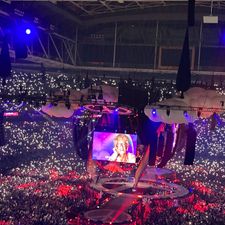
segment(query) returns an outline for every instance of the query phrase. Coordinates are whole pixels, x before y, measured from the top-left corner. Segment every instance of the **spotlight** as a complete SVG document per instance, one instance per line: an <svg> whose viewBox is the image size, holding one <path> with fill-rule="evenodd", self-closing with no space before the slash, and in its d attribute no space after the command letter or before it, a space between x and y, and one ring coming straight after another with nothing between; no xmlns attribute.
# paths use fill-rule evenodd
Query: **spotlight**
<svg viewBox="0 0 225 225"><path fill-rule="evenodd" d="M170 108L167 108L166 112L167 116L170 116Z"/></svg>
<svg viewBox="0 0 225 225"><path fill-rule="evenodd" d="M26 34L29 35L31 34L31 31L28 27L25 31Z"/></svg>
<svg viewBox="0 0 225 225"><path fill-rule="evenodd" d="M184 116L184 117L188 117L188 114L186 110L183 112Z"/></svg>
<svg viewBox="0 0 225 225"><path fill-rule="evenodd" d="M152 109L152 114L155 115L156 115L156 109Z"/></svg>

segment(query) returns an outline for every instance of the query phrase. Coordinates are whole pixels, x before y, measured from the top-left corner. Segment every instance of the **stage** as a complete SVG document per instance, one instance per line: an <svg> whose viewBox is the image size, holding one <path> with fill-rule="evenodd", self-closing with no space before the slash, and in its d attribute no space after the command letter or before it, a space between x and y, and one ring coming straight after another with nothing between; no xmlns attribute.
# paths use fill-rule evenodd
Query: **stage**
<svg viewBox="0 0 225 225"><path fill-rule="evenodd" d="M135 177L120 178L122 177L105 177L99 178L97 182L90 183L91 187L99 191L112 195L114 197L98 209L93 210L85 212L84 216L89 220L96 222L109 223L124 223L132 221L132 216L127 213L127 209L133 205L137 200L147 202L154 200L173 199L177 199L185 196L189 194L188 189L179 184L172 183L176 176L175 172L171 170L152 167L147 167L144 172L138 183L137 187L133 190L134 182Z"/></svg>

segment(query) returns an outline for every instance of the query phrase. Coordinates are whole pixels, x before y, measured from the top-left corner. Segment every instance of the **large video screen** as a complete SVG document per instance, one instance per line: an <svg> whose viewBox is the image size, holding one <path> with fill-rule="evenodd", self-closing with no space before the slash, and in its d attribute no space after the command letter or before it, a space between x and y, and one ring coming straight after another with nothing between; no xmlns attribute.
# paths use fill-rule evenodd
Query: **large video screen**
<svg viewBox="0 0 225 225"><path fill-rule="evenodd" d="M94 132L93 140L92 157L95 160L102 160L118 162L129 163L135 163L136 161L136 155L137 139L137 135L131 134L116 133L104 132Z"/></svg>

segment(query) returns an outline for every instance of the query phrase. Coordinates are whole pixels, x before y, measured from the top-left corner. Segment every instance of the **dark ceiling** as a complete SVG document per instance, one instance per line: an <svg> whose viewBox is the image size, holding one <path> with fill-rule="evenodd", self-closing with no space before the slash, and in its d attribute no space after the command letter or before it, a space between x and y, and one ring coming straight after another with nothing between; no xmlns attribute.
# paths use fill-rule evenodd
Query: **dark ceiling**
<svg viewBox="0 0 225 225"><path fill-rule="evenodd" d="M4 0L0 2L0 7L1 13L6 12L11 16L21 16L28 20L34 21L35 17L37 22L45 27L53 25L58 29L67 32L77 26L91 26L91 25L107 23L123 21L154 20L186 20L187 16L187 1L183 0L177 1L166 0L168 1L148 0L138 0L136 1L132 0L128 1L122 0L102 0L80 1L65 1L61 0L39 1L22 1ZM211 0L196 0L196 14L198 20L198 15L210 15ZM214 14L224 15L225 1L213 1L212 9Z"/></svg>
<svg viewBox="0 0 225 225"><path fill-rule="evenodd" d="M15 25L17 20L24 20L28 22L32 22L43 31L40 35L41 39L44 44L48 43L47 38L52 33L63 36L64 40L69 40L75 43L75 37L82 38L78 40L78 53L83 52L79 47L86 44L89 51L90 51L89 45L91 40L96 43L100 42L106 46L110 42L113 46L115 38L115 28L118 24L118 38L121 26L127 40L131 37L135 38L134 31L139 34L140 29L135 29L150 26L155 27L159 24L166 28L170 24L172 28L170 34L178 33L179 27L185 27L187 23L188 0L173 1L169 0L164 1L152 0L139 0L135 1L115 0L69 1L56 0L44 1L24 1L2 0L0 3L0 37L1 35L1 28L6 28L10 29L11 24ZM198 38L200 23L204 15L210 15L211 9L213 15L219 16L219 23L225 24L225 1L217 1L205 0L196 0L195 14L196 24L193 32ZM37 56L44 62L52 65L54 60L54 67L58 69L62 65L57 54L49 54L52 61L48 61L39 54ZM91 32L97 29L103 29L105 28L104 37L104 41L100 38L92 37L91 34L98 34L98 32ZM149 39L154 40L155 36L154 34L155 30L148 29L149 37L154 37ZM80 60L81 56L77 54L78 64L82 66L87 64L78 63L86 60L84 59ZM139 42L137 38L132 44L137 43L144 45L144 41ZM140 40L145 40L145 35L141 34ZM54 49L61 46L58 41ZM168 39L168 33L166 33L164 41ZM216 35L216 32L210 32L210 35ZM211 40L206 34L205 38ZM155 57L154 62L157 62L157 57ZM178 40L172 38L173 42ZM151 44L156 44L151 42L145 42ZM183 38L178 38L179 42ZM94 54L98 54L93 49ZM81 41L86 40L85 44ZM170 42L161 42L165 44ZM78 36L76 33L79 29ZM127 41L123 43L129 44ZM110 57L114 54L109 54ZM64 63L62 68L65 68ZM124 29L126 27L131 29ZM195 27L197 31L194 32ZM112 63L111 58L109 62ZM8 21L11 21L10 25ZM173 38L175 35L171 35Z"/></svg>

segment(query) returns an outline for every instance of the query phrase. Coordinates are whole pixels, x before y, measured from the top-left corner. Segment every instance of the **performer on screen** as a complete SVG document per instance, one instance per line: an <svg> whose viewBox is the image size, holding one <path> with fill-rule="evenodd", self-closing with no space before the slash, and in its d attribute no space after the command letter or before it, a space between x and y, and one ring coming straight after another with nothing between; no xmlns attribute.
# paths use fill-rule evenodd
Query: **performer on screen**
<svg viewBox="0 0 225 225"><path fill-rule="evenodd" d="M114 151L112 155L110 156L108 160L113 161L120 162L131 163L135 163L136 159L134 154L128 152L129 145L129 141L128 137L124 134L118 134L114 140L114 146L113 151Z"/></svg>

